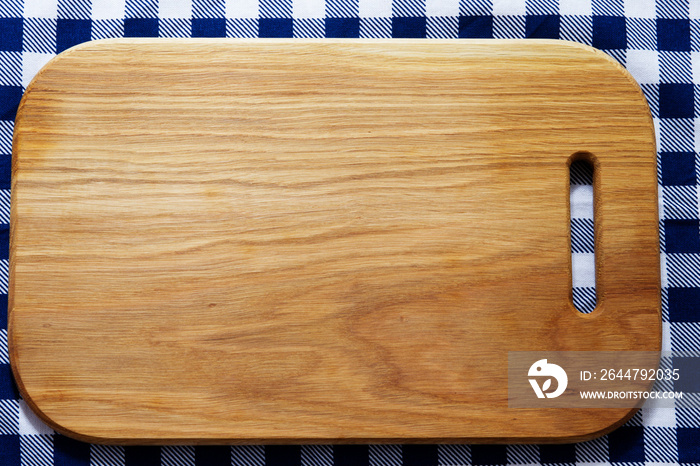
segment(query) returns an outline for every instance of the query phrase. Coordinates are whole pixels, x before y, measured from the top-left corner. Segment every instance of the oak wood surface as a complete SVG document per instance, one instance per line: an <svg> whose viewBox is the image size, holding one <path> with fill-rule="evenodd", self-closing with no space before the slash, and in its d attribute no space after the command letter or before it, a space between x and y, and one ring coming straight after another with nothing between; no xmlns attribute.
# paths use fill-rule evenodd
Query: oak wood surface
<svg viewBox="0 0 700 466"><path fill-rule="evenodd" d="M55 429L86 441L120 443L573 441L590 438L614 428L634 412L628 409L509 409L507 405L507 351L568 350L660 350L660 300L655 145L652 122L644 97L628 73L607 56L588 47L559 41L327 40L167 40L127 39L91 42L68 50L49 63L29 86L18 111L14 137L12 185L9 341L13 371L25 400ZM588 316L572 307L567 164L578 156L594 162L598 309Z"/></svg>

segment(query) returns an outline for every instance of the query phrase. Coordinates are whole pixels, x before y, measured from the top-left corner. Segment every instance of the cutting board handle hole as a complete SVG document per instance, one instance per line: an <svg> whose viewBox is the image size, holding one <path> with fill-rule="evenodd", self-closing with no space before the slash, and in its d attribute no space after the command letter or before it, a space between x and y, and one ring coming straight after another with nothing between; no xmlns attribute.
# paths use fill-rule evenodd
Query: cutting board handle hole
<svg viewBox="0 0 700 466"><path fill-rule="evenodd" d="M594 200L594 183L595 169L592 160L592 155L588 153L576 153L571 157L569 167L569 201L571 241L570 243L572 260L572 299L574 307L580 312L587 314L592 312L597 304L596 279Z"/></svg>

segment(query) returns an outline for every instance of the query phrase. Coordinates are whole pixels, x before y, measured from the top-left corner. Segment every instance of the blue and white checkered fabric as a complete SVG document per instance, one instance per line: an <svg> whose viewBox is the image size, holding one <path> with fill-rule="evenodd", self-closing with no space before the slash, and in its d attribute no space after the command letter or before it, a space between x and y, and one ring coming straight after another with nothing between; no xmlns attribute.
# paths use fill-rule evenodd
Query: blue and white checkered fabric
<svg viewBox="0 0 700 466"><path fill-rule="evenodd" d="M119 447L84 444L54 433L37 419L19 397L10 372L7 344L7 299L11 144L15 113L22 94L35 73L54 55L77 43L102 38L127 36L180 37L519 38L558 38L581 42L604 50L628 68L642 87L650 104L657 130L663 301L663 340L665 350L700 351L700 215L698 209L698 188L700 173L700 83L700 0L691 0L280 0L0 0L0 465L222 465L227 464L274 465L382 465L621 464L700 464L700 412L689 408L661 409L648 404L622 428L596 440L574 445L519 445L385 446ZM591 310L596 296L591 273L593 242L591 214L585 205L578 205L572 223L572 249L576 271L574 298L580 310ZM573 173L574 198L586 190L586 171Z"/></svg>

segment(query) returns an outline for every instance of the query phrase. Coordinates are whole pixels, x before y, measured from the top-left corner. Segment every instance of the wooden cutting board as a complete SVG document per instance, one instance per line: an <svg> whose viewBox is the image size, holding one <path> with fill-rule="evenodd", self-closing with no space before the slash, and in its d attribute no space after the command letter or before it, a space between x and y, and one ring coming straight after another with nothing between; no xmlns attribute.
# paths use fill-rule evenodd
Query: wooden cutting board
<svg viewBox="0 0 700 466"><path fill-rule="evenodd" d="M509 351L660 350L660 298L655 143L651 116L641 91L627 72L601 51L562 41L322 40L127 40L94 41L68 50L50 62L30 84L19 109L14 133L10 269L10 348L13 371L25 401L53 428L82 440L113 443L358 442L511 442L584 440L606 432L628 419L634 409L508 409L507 364ZM598 309L588 316L572 307L568 167L578 157L594 163Z"/></svg>

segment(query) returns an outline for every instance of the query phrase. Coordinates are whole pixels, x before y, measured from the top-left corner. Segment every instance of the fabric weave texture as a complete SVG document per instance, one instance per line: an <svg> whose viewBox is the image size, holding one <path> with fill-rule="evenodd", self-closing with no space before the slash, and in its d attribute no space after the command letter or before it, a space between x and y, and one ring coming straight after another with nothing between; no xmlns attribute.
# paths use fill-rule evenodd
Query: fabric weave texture
<svg viewBox="0 0 700 466"><path fill-rule="evenodd" d="M7 348L7 300L11 151L15 113L23 92L36 73L54 55L80 42L113 37L138 37L441 38L549 38L576 41L601 49L625 66L639 82L649 103L657 132L664 350L700 352L700 219L698 200L700 121L695 125L700 111L700 0L210 0L0 0L0 465L383 465L571 465L576 464L649 465L700 464L700 410L656 408L649 402L628 423L608 435L592 441L566 445L392 445L119 447L85 444L55 433L36 418L19 396L12 379ZM572 222L572 248L575 277L574 300L580 309L590 312L596 301L591 267L593 254L592 220L584 207ZM577 173L574 184L585 189L591 178L585 172Z"/></svg>

